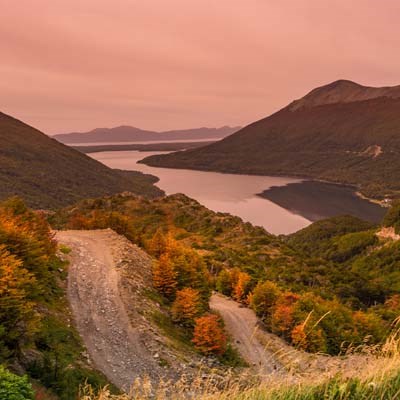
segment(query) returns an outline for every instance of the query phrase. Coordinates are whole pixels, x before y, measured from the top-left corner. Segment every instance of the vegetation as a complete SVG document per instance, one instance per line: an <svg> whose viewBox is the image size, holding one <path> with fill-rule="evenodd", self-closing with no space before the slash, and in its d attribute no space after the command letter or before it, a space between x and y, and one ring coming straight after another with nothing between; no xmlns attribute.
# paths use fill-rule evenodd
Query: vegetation
<svg viewBox="0 0 400 400"><path fill-rule="evenodd" d="M227 339L222 328L220 319L217 315L213 314L209 314L198 318L195 320L195 324L193 338L193 342L200 351L205 354L224 354L226 350L226 343Z"/></svg>
<svg viewBox="0 0 400 400"><path fill-rule="evenodd" d="M363 345L363 352L370 355L360 359L360 365L355 365L349 370L344 369L332 376L329 372L323 376L313 373L303 376L296 375L294 380L292 375L281 377L275 375L265 381L256 381L247 375L236 377L226 376L222 380L216 376L205 381L200 377L194 382L187 383L185 375L174 385L162 383L151 385L145 380L136 384L130 394L122 396L112 396L106 388L98 392L87 386L82 389L81 400L162 400L169 398L178 400L187 398L191 396L199 400L319 400L323 399L332 400L358 400L397 399L400 391L400 375L399 340L395 332L382 347L374 350Z"/></svg>
<svg viewBox="0 0 400 400"><path fill-rule="evenodd" d="M46 135L16 119L0 113L0 139L2 144L0 150L0 183L1 187L0 200L17 195L23 198L29 205L38 209L54 208L71 204L83 198L94 197L127 191L138 194L151 197L161 195L162 191L153 185L157 180L157 178L137 172L130 172L113 170L94 160L50 138Z"/></svg>
<svg viewBox="0 0 400 400"><path fill-rule="evenodd" d="M394 228L396 233L399 234L400 232L400 201L395 201L397 202L394 202L383 220L383 225L387 227L392 227Z"/></svg>
<svg viewBox="0 0 400 400"><path fill-rule="evenodd" d="M0 398L3 400L34 400L34 393L31 385L28 380L26 376L22 377L16 375L10 372L0 365Z"/></svg>
<svg viewBox="0 0 400 400"><path fill-rule="evenodd" d="M318 95L326 91L325 99L330 97L331 89L335 90L333 97L338 99L336 103L326 104L308 99L305 106L295 107L291 104L273 115L251 124L219 142L200 148L163 155L156 155L145 158L143 162L149 165L163 167L206 170L235 173L250 174L307 177L341 183L358 185L366 196L381 199L400 196L400 169L398 153L400 148L400 139L398 134L400 127L400 98L378 97L362 101L340 102L341 95L347 90L348 83L339 81L321 88ZM353 84L358 94L363 92L363 87Z"/></svg>
<svg viewBox="0 0 400 400"><path fill-rule="evenodd" d="M53 238L50 228L42 214L29 210L21 200L14 198L0 205L0 364L12 366L26 371L30 378L36 380L59 396L61 400L75 399L81 383L86 380L97 388L107 383L106 379L90 368L82 354L84 350L78 335L71 326L69 310L64 294L66 263L57 257L57 245ZM14 377L3 369L0 370L0 388L8 382L7 389L12 390L14 386L19 386L29 399L31 391L23 378ZM19 399L25 397L9 397L10 400Z"/></svg>
<svg viewBox="0 0 400 400"><path fill-rule="evenodd" d="M110 227L144 248L159 260L154 267L154 280L156 288L170 301L176 321L188 327L192 326L191 318L185 319L181 298L189 294L184 289L189 288L198 292L202 301L202 312L206 312L210 289L215 289L253 308L269 330L281 336L288 342L310 352L324 352L337 355L348 347L362 345L367 337L371 344L380 343L390 330L391 324L400 311L400 302L397 297L400 287L400 275L397 270L400 254L400 244L394 241L384 242L376 236L376 226L353 217L338 217L316 223L286 238L274 237L262 229L243 222L237 217L211 211L182 194L153 200L119 196L81 202L77 207L62 210L52 217L53 226L90 229ZM188 305L192 313L196 308L195 301ZM196 297L192 291L192 301Z"/></svg>

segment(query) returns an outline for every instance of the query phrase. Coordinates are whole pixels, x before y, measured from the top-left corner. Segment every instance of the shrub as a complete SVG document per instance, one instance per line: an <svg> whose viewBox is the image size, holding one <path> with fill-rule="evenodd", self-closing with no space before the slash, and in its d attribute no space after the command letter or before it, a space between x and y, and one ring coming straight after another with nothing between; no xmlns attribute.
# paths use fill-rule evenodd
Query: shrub
<svg viewBox="0 0 400 400"><path fill-rule="evenodd" d="M184 289L177 291L175 300L173 304L171 309L174 322L180 322L187 326L193 326L195 318L199 316L201 312L201 305L199 293L197 290L190 288L184 288Z"/></svg>
<svg viewBox="0 0 400 400"><path fill-rule="evenodd" d="M34 400L34 393L31 385L28 380L26 376L22 377L16 375L12 373L7 370L2 366L0 366L0 400Z"/></svg>
<svg viewBox="0 0 400 400"><path fill-rule="evenodd" d="M226 347L227 339L221 324L220 318L214 314L208 314L195 320L194 334L192 341L195 345L198 350L207 355L212 354L222 355L226 351Z"/></svg>

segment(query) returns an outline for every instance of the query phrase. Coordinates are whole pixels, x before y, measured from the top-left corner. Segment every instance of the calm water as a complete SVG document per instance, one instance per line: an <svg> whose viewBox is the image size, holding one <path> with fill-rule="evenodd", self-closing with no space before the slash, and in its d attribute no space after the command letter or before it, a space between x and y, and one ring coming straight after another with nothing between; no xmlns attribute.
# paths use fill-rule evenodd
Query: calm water
<svg viewBox="0 0 400 400"><path fill-rule="evenodd" d="M118 151L120 152L109 152L91 153L90 156L112 168L131 170L136 170L157 176L161 180L156 184L168 194L183 193L195 199L208 208L215 211L227 212L240 217L244 220L263 227L268 231L275 234L284 234L293 232L310 224L310 220L291 212L266 199L261 198L256 195L273 186L284 186L290 183L296 183L300 180L288 178L226 174L175 169L157 168L147 166L143 164L137 164L137 161L153 154L164 154L160 152Z"/></svg>
<svg viewBox="0 0 400 400"><path fill-rule="evenodd" d="M316 182L304 182L300 180L291 178L226 174L177 169L153 168L136 162L152 154L162 154L166 152L110 151L89 154L94 158L112 168L131 170L137 170L157 176L161 180L156 184L168 194L183 193L196 200L210 209L217 211L226 212L240 217L244 220L263 227L268 231L275 234L286 234L294 232L308 225L313 221L336 215L350 214L374 222L380 221L385 209L357 197L350 188L341 186Z"/></svg>

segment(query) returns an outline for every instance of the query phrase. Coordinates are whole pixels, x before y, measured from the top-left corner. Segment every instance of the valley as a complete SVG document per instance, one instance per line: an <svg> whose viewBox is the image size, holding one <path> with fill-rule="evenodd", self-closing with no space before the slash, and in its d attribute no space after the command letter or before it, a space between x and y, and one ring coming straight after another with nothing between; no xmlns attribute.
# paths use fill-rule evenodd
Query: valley
<svg viewBox="0 0 400 400"><path fill-rule="evenodd" d="M23 0L6 2L0 11L1 97L0 124L0 400L400 400L400 2L303 0L289 1L128 1Z"/></svg>
<svg viewBox="0 0 400 400"><path fill-rule="evenodd" d="M140 162L144 157L167 154L167 152L111 151L91 153L90 156L111 168L134 170L147 174L158 177L157 186L168 194L183 193L197 200L202 204L214 211L227 212L253 224L264 227L267 231L276 234L288 234L305 227L314 221L333 216L347 214L378 223L385 213L387 209L354 195L354 189L337 185L321 184L304 181L295 178L231 174L168 168L152 167Z"/></svg>

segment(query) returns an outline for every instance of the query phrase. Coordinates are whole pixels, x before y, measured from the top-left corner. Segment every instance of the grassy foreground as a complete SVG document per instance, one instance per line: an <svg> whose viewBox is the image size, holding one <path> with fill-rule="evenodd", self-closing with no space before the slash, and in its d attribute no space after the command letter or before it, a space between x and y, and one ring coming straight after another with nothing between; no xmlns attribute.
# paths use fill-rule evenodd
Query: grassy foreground
<svg viewBox="0 0 400 400"><path fill-rule="evenodd" d="M185 399L208 400L316 400L320 399L329 400L367 400L400 399L400 330L396 330L380 348L365 347L361 352L366 355L363 363L352 370L343 369L341 373L331 376L320 377L316 374L310 374L306 377L289 374L282 374L265 377L261 377L256 384L257 378L246 373L238 377L228 373L224 381L208 377L204 380L200 373L197 381L188 383L183 376L178 383L162 382L157 386L152 385L147 379L138 380L133 384L130 394L118 395L112 395L106 387L96 393L90 386L82 386L80 400L178 400Z"/></svg>

